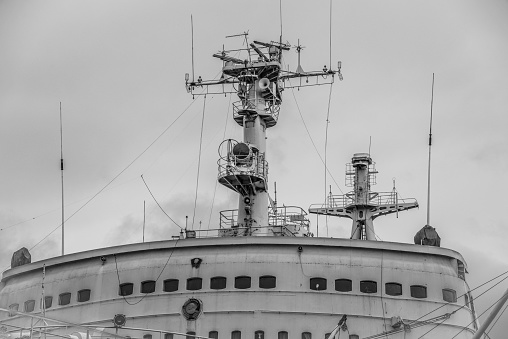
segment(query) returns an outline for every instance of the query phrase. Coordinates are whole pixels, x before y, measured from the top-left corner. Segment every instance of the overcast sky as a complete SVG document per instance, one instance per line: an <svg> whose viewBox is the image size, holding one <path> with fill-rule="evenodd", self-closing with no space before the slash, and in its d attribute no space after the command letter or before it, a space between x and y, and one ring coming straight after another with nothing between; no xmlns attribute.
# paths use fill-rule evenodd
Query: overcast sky
<svg viewBox="0 0 508 339"><path fill-rule="evenodd" d="M66 253L142 241L143 204L146 200L146 241L169 239L179 231L157 207L141 179L142 174L153 193L170 216L182 226L186 215L193 218L203 97L193 100L184 89L185 72L191 73L191 13L194 20L195 74L209 80L220 74L221 62L211 56L223 48L240 48L243 40L224 36L249 31L249 38L264 41L280 39L279 3L273 1L163 1L0 1L0 237L0 269L8 268L12 252L24 246L30 249L34 261L60 254L60 228L38 245L32 248L61 223L59 102L62 102L65 173L65 214L69 218L157 139L153 145L102 192L66 222ZM328 135L327 162L339 189L329 175L326 180L334 195L344 191L344 169L354 153L367 152L372 137L371 154L379 169L375 191L391 191L394 177L400 196L418 199L421 208L375 220L375 232L382 240L411 243L414 235L426 222L427 146L432 76L435 72L432 178L431 223L442 237L442 246L462 252L469 266L468 284L473 288L508 269L506 242L508 235L505 218L508 162L508 1L344 1L332 3L332 67L342 60L344 81L333 84ZM323 202L325 191L324 169L303 123L323 157L329 86L286 91L278 125L267 131L270 195L276 181L278 204L297 205L307 209L310 204ZM230 96L217 95L206 98L201 166L194 229L218 228L218 210L236 208L237 197L230 190L216 185L218 146L224 137L242 140L241 128L231 119ZM283 41L304 46L300 61L304 70L319 70L329 64L330 42L329 1L282 1ZM349 237L350 220L319 219L319 236ZM508 286L506 281L476 302L481 314ZM491 333L491 338L503 338L508 331L508 311ZM284 65L293 71L297 66L297 54L292 50L285 55ZM311 217L313 233L317 233L315 216ZM171 125L190 104L190 108Z"/></svg>

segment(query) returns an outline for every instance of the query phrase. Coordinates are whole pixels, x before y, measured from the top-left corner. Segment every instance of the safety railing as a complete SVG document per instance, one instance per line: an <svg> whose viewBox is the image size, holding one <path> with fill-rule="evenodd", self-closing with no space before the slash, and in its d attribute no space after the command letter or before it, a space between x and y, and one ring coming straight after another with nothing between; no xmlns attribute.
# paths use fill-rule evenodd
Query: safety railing
<svg viewBox="0 0 508 339"><path fill-rule="evenodd" d="M383 192L381 193L371 192L368 197L366 197L364 204L373 205L373 206L382 205L393 205L394 207L398 204L408 204L417 203L417 200L413 198L403 198L399 197L397 193L391 192ZM334 195L328 196L326 203L322 204L314 204L309 208L344 208L358 203L362 204L361 198L357 198L354 192L350 192L343 195Z"/></svg>
<svg viewBox="0 0 508 339"><path fill-rule="evenodd" d="M255 176L266 180L268 173L268 163L265 159L263 154L255 154L246 159L238 157L232 154L228 157L221 157L218 161L218 176L219 178L231 175L244 175Z"/></svg>

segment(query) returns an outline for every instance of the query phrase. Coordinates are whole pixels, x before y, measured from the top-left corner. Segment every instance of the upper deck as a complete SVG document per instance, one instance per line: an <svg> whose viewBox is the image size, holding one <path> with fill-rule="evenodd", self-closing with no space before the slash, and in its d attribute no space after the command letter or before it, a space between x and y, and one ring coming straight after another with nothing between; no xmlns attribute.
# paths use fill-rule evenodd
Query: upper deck
<svg viewBox="0 0 508 339"><path fill-rule="evenodd" d="M324 248L341 248L346 249L383 251L408 253L450 258L459 260L467 267L465 260L459 252L449 249L439 247L380 241L366 241L338 238L296 237L219 237L215 238L192 238L130 244L90 250L47 259L6 270L2 275L2 282L14 276L35 270L40 270L44 266L49 267L72 263L96 257L129 253L133 254L142 252L172 249L185 249L222 246L226 247L245 246L310 246Z"/></svg>

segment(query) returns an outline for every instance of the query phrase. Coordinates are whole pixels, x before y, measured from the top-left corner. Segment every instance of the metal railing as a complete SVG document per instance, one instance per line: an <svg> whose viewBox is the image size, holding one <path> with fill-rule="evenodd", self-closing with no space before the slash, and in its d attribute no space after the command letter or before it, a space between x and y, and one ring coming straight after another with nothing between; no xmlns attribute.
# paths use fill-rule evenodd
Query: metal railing
<svg viewBox="0 0 508 339"><path fill-rule="evenodd" d="M230 175L244 175L255 176L260 178L266 181L268 173L268 163L265 159L263 154L257 154L252 155L249 159L241 159L233 154L231 154L227 157L222 157L217 161L218 167L218 178L224 177Z"/></svg>
<svg viewBox="0 0 508 339"><path fill-rule="evenodd" d="M413 198L400 198L397 193L391 192L381 192L383 193L370 192L370 196L363 202L357 200L362 200L356 198L354 192L350 192L343 195L334 195L328 196L326 203L322 204L315 204L311 205L311 208L346 208L351 205L358 203L362 203L375 206L384 205L393 205L393 209L398 204L406 204L417 203L417 200Z"/></svg>

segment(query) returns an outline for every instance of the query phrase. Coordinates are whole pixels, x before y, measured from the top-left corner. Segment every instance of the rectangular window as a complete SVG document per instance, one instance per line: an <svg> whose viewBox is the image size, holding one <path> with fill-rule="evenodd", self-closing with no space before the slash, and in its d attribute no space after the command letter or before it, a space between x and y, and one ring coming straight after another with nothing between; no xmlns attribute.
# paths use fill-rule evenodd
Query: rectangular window
<svg viewBox="0 0 508 339"><path fill-rule="evenodd" d="M47 309L51 308L52 306L53 297L51 296L45 296L44 299L44 305L42 303L42 298L41 301L41 309L43 309L43 305L44 306L46 310Z"/></svg>
<svg viewBox="0 0 508 339"><path fill-rule="evenodd" d="M456 291L452 289L444 289L442 290L443 296L443 300L449 302L457 302Z"/></svg>
<svg viewBox="0 0 508 339"><path fill-rule="evenodd" d="M218 339L218 331L210 331L208 335L208 337L214 339Z"/></svg>
<svg viewBox="0 0 508 339"><path fill-rule="evenodd" d="M301 339L312 339L312 336L310 332L302 332Z"/></svg>
<svg viewBox="0 0 508 339"><path fill-rule="evenodd" d="M326 290L327 288L327 281L325 278L321 278L317 277L315 278L311 278L310 281L310 289L315 290Z"/></svg>
<svg viewBox="0 0 508 339"><path fill-rule="evenodd" d="M288 339L288 332L286 331L282 331L278 332L278 339Z"/></svg>
<svg viewBox="0 0 508 339"><path fill-rule="evenodd" d="M386 283L385 286L385 292L387 295L398 296L402 295L402 285L398 283Z"/></svg>
<svg viewBox="0 0 508 339"><path fill-rule="evenodd" d="M187 290L198 290L202 289L202 279L200 278L190 278L188 279L187 280Z"/></svg>
<svg viewBox="0 0 508 339"><path fill-rule="evenodd" d="M121 296L125 296L133 294L133 283L124 283L119 286L119 295Z"/></svg>
<svg viewBox="0 0 508 339"><path fill-rule="evenodd" d="M425 286L417 285L414 285L410 286L411 297L416 298L427 298L427 290Z"/></svg>
<svg viewBox="0 0 508 339"><path fill-rule="evenodd" d="M33 312L35 307L35 300L29 300L24 303L24 312L30 313L28 312Z"/></svg>
<svg viewBox="0 0 508 339"><path fill-rule="evenodd" d="M9 306L9 310L11 311L15 311L17 312L19 308L19 304L12 304ZM15 315L16 314L12 312L12 314L10 311L9 316L11 317Z"/></svg>
<svg viewBox="0 0 508 339"><path fill-rule="evenodd" d="M231 334L231 339L241 339L241 331L232 331Z"/></svg>
<svg viewBox="0 0 508 339"><path fill-rule="evenodd" d="M363 293L377 293L377 283L374 281L361 281L360 284L360 291Z"/></svg>
<svg viewBox="0 0 508 339"><path fill-rule="evenodd" d="M179 286L179 280L177 279L168 279L163 281L163 291L166 292L173 292L178 290Z"/></svg>
<svg viewBox="0 0 508 339"><path fill-rule="evenodd" d="M152 339L152 335L150 334L145 334L144 336L143 334L143 339Z"/></svg>
<svg viewBox="0 0 508 339"><path fill-rule="evenodd" d="M276 277L274 276L261 276L259 279L259 287L261 288L268 289L275 288L276 286Z"/></svg>
<svg viewBox="0 0 508 339"><path fill-rule="evenodd" d="M264 331L260 330L256 330L258 331L255 331L254 335L254 339L264 339Z"/></svg>
<svg viewBox="0 0 508 339"><path fill-rule="evenodd" d="M66 305L70 304L71 298L71 293L63 293L59 295L59 305Z"/></svg>
<svg viewBox="0 0 508 339"><path fill-rule="evenodd" d="M348 292L352 291L352 281L348 279L339 279L335 280L335 290L341 292Z"/></svg>
<svg viewBox="0 0 508 339"><path fill-rule="evenodd" d="M166 333L165 332L164 339L173 339L174 336L173 333Z"/></svg>
<svg viewBox="0 0 508 339"><path fill-rule="evenodd" d="M141 293L151 293L155 292L156 281L145 281L141 283Z"/></svg>
<svg viewBox="0 0 508 339"><path fill-rule="evenodd" d="M90 300L91 290L89 289L86 289L78 291L78 302L85 302Z"/></svg>
<svg viewBox="0 0 508 339"><path fill-rule="evenodd" d="M226 288L226 278L224 277L212 277L210 280L210 288L215 290L224 289Z"/></svg>
<svg viewBox="0 0 508 339"><path fill-rule="evenodd" d="M240 277L235 277L235 288L240 289L247 289L251 287L251 277L247 276L238 276Z"/></svg>
<svg viewBox="0 0 508 339"><path fill-rule="evenodd" d="M197 339L195 338L196 332L192 331L187 332L185 333L187 334L186 339Z"/></svg>

